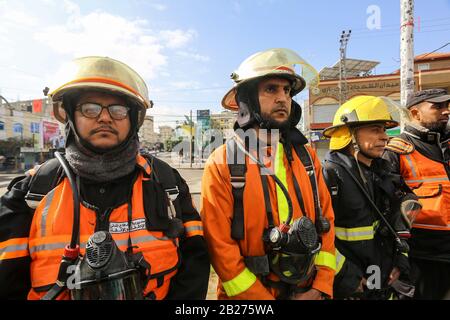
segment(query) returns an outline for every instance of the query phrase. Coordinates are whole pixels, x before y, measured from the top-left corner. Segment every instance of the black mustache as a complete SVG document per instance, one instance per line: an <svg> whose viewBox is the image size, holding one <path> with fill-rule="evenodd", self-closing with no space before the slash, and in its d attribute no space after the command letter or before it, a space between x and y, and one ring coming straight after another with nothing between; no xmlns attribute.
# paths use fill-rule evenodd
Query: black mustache
<svg viewBox="0 0 450 320"><path fill-rule="evenodd" d="M283 111L287 113L288 113L288 108L285 106L280 106L276 108L273 112L274 113L279 111Z"/></svg>
<svg viewBox="0 0 450 320"><path fill-rule="evenodd" d="M118 135L118 131L109 126L101 126L101 127L94 129L90 131L90 135L96 134L97 133L101 131L106 129L107 130L111 132L116 135Z"/></svg>

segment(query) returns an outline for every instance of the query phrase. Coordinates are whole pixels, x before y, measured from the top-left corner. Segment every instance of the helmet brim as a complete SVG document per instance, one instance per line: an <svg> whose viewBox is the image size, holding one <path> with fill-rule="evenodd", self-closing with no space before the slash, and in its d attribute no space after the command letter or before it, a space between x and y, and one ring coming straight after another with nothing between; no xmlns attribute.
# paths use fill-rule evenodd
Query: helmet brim
<svg viewBox="0 0 450 320"><path fill-rule="evenodd" d="M266 78L285 78L289 80L294 82L294 86L292 88L291 96L293 97L305 89L306 85L306 81L301 77L297 75L293 75L284 73L271 73L273 74L268 74L243 81L238 83L225 94L221 102L222 106L226 109L232 111L238 111L239 107L237 103L236 98L237 88L249 82L254 81L259 81Z"/></svg>
<svg viewBox="0 0 450 320"><path fill-rule="evenodd" d="M334 133L339 129L345 126L350 127L357 127L369 125L374 124L384 124L384 125L386 129L390 129L399 126L399 122L392 120L369 120L371 121L366 121L348 122L345 124L341 124L333 126L331 126L323 130L322 134L326 137L328 138L332 138Z"/></svg>
<svg viewBox="0 0 450 320"><path fill-rule="evenodd" d="M138 127L140 127L143 123L147 109L152 108L152 104L147 103L147 101L141 97L138 96L134 93L124 88L118 87L118 86L105 83L91 82L82 82L78 83L67 84L61 89L59 89L55 95L49 95L52 99L53 103L53 110L55 118L61 123L65 123L67 119L65 114L62 114L64 110L62 103L62 98L64 94L71 91L86 90L96 90L113 94L123 95L137 102L139 108Z"/></svg>

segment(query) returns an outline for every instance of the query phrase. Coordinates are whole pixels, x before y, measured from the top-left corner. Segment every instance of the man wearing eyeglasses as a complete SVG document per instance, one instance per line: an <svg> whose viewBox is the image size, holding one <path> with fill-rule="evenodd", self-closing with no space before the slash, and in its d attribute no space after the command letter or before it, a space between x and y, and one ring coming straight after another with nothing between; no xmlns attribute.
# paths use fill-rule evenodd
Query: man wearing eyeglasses
<svg viewBox="0 0 450 320"><path fill-rule="evenodd" d="M7 192L0 200L0 299L205 299L207 291L210 265L199 214L193 204L187 184L176 170L152 156L139 153L138 131L143 122L147 109L152 106L144 80L130 67L119 61L103 57L85 57L74 60L71 73L64 74L66 80L49 92L53 102L55 118L66 125L66 145L64 157L45 162L39 169L12 181ZM105 240L112 238L119 251L108 257L112 245L101 247Z"/></svg>
<svg viewBox="0 0 450 320"><path fill-rule="evenodd" d="M409 100L407 104L411 119L400 136L390 140L383 157L391 162L395 174L401 174L408 185L418 197L423 207L420 213L415 217L408 217L412 223L411 238L409 242L411 249L410 253L412 277L416 278L415 299L442 299L450 294L450 168L449 164L450 158L450 133L448 129L450 96L445 89L429 89L416 92Z"/></svg>

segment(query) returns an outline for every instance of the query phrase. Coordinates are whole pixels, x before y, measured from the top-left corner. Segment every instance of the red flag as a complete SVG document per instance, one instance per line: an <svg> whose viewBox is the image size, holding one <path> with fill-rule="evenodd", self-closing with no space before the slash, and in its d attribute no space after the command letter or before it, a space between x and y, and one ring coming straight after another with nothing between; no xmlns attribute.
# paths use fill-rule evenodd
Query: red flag
<svg viewBox="0 0 450 320"><path fill-rule="evenodd" d="M38 113L42 112L42 103L43 105L42 99L38 99L40 100L33 100L33 113Z"/></svg>

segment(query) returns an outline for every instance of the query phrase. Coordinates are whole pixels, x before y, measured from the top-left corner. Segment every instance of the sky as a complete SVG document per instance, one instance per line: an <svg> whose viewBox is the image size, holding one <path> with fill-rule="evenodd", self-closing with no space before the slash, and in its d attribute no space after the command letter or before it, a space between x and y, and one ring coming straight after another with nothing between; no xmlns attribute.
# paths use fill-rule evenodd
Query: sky
<svg viewBox="0 0 450 320"><path fill-rule="evenodd" d="M400 67L400 0L314 0L126 0L0 0L0 94L10 101L43 98L43 88L55 82L55 76L64 64L76 57L91 55L108 56L125 62L141 74L148 85L150 98L154 103L154 108L147 113L155 116L155 128L161 125L174 125L192 110L209 109L214 113L223 111L220 103L223 96L233 84L229 76L244 59L256 52L271 48L291 48L319 71L324 67L333 65L339 58L339 38L343 30L353 30L347 48L347 58L380 61L376 74L391 73ZM415 0L415 20L414 49L416 55L430 52L450 42L450 0ZM307 90L299 95L299 100L307 99ZM450 52L449 44L438 52Z"/></svg>

